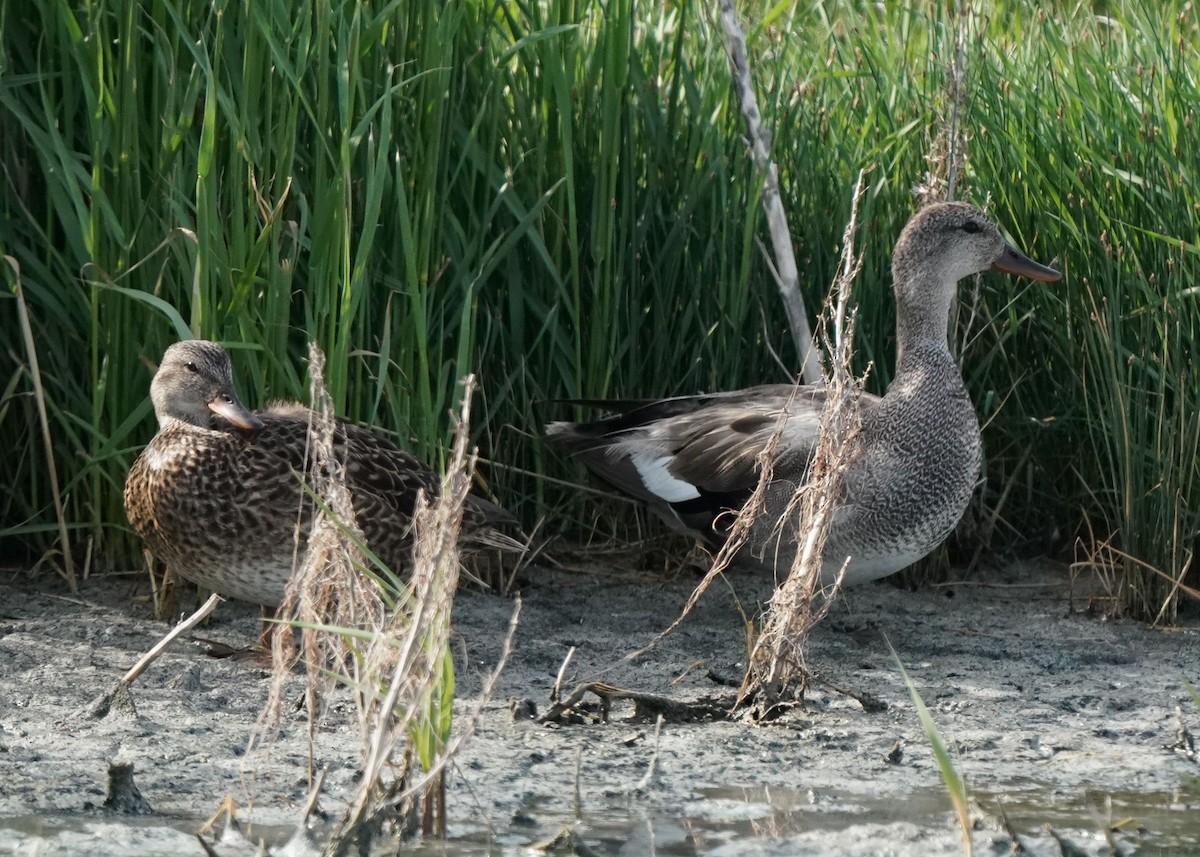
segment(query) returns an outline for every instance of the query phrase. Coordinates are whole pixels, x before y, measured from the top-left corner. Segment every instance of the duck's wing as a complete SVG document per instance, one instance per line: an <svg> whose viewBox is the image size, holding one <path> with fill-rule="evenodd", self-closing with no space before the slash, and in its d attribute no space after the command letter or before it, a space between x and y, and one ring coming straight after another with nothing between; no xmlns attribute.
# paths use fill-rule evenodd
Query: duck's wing
<svg viewBox="0 0 1200 857"><path fill-rule="evenodd" d="M386 436L366 428L338 419L334 436L334 453L345 469L346 480L352 494L356 517L370 544L382 555L387 552L376 547L395 544L395 550L405 550L418 495L423 492L430 501L438 497L441 486L441 477L415 456L401 449ZM306 451L307 431L312 412L298 405L280 403L257 414L264 427L247 433L254 445L273 451L294 470L310 467L311 451ZM464 535L469 538L477 534L487 543L492 543L482 531L497 526L515 524L515 519L497 505L470 494L464 508Z"/></svg>
<svg viewBox="0 0 1200 857"><path fill-rule="evenodd" d="M827 391L819 386L765 385L731 392L681 397L615 408L619 413L590 423L552 423L545 429L549 440L577 458L602 478L690 528L711 535L711 521L727 510L740 508L759 482L759 456L768 446L777 429L781 432L775 451L775 478L802 480L817 441Z"/></svg>
<svg viewBox="0 0 1200 857"><path fill-rule="evenodd" d="M415 456L401 449L386 436L338 418L334 433L334 456L342 464L358 515L384 516L392 525L400 523L405 527L411 518L419 492L423 491L432 498L437 496L441 481L434 472ZM305 407L288 403L273 405L255 414L263 423L262 428L246 431L230 429L243 435L264 461L274 457L278 465L301 473L311 469L313 453L308 440L308 427L314 415Z"/></svg>

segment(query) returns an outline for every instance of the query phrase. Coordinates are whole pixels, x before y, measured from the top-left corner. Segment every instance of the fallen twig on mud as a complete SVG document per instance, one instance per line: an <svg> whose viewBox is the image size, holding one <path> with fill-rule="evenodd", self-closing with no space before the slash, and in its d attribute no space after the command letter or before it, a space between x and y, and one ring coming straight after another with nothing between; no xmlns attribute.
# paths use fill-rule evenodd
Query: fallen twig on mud
<svg viewBox="0 0 1200 857"><path fill-rule="evenodd" d="M157 643L119 680L107 691L95 700L89 708L90 716L97 719L106 716L112 708L114 700L119 696L127 696L131 685L162 653L176 639L193 628L206 618L223 599L214 592L200 608L173 628ZM130 698L127 704L133 704Z"/></svg>
<svg viewBox="0 0 1200 857"><path fill-rule="evenodd" d="M132 684L151 663L158 658L161 654L176 638L190 630L208 617L223 599L220 595L213 593L200 608L172 629L129 670L120 681L127 685Z"/></svg>
<svg viewBox="0 0 1200 857"><path fill-rule="evenodd" d="M674 722L687 722L727 717L732 698L713 699L707 698L691 702L680 701L662 695L635 691L600 682L589 682L578 685L567 698L553 704L537 721L543 723L559 723L584 718L577 708L589 692L601 700L597 714L601 722L607 721L612 701L617 700L627 700L635 703L634 718L646 718L653 716L663 716Z"/></svg>
<svg viewBox="0 0 1200 857"><path fill-rule="evenodd" d="M630 791L634 793L643 791L650 786L656 776L659 756L661 732L664 721L664 716L660 713L657 717L655 726L654 741L651 756L647 770L642 778Z"/></svg>

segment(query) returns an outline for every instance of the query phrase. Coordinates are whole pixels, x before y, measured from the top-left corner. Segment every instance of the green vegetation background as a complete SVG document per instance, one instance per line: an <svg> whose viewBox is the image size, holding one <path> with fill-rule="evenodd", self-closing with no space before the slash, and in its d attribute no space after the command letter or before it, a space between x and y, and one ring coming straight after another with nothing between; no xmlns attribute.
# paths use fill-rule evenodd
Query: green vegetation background
<svg viewBox="0 0 1200 857"><path fill-rule="evenodd" d="M491 490L527 522L550 511L552 530L592 521L596 502L563 484L583 477L536 440L543 422L577 413L557 398L657 396L785 379L797 360L759 242L766 234L714 10L702 2L450 0L446 2L0 1L0 252L6 257L0 304L0 530L9 557L57 560L58 526L49 471L52 454L72 545L97 568L140 564L119 500L126 467L155 429L146 386L164 346L188 332L231 344L244 399L305 398L305 341L314 337L329 356L328 385L341 413L384 429L437 466L445 449L459 376L474 371L481 382L474 429ZM974 3L965 43L966 197L987 207L1028 254L1065 270L1064 282L1048 286L993 275L965 286L956 324L966 379L985 426L986 480L961 547L1070 546L1082 534L1084 556L1103 542L1177 576L1196 548L1200 378L1193 353L1197 331L1198 17L1193 4L1116 0L1043 11L1039 2ZM945 5L829 1L740 4L810 309L819 305L833 271L855 174L871 167L862 214L867 261L858 285L860 369L872 365L870 388L884 389L892 366L891 242L915 206L910 191L926 174L931 143L949 110L946 84L957 24ZM47 410L50 446L42 435L20 301L25 304ZM1153 616L1169 588L1147 572L1129 604Z"/></svg>

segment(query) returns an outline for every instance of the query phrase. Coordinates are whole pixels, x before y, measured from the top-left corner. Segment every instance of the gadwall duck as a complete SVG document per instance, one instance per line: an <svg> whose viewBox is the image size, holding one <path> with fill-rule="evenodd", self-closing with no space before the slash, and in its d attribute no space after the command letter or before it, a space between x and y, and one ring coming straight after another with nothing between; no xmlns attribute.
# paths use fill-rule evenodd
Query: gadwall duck
<svg viewBox="0 0 1200 857"><path fill-rule="evenodd" d="M947 339L949 313L959 279L991 268L1044 281L1058 280L1059 272L1039 264L1006 244L994 223L979 209L963 203L931 204L909 220L895 247L892 264L897 310L897 364L894 378L883 398L863 393L859 400L861 423L825 547L822 583L831 583L849 558L843 583L856 584L890 575L927 555L947 537L959 520L976 486L981 462L980 428ZM608 482L645 503L676 529L694 534L716 548L724 541L734 515L747 500L760 479L756 461L785 414L763 513L753 523L739 559L785 573L791 566L803 520L779 521L797 486L803 482L817 441L825 395L818 386L768 385L735 391L613 406L617 414L590 423L554 422L546 427L547 438Z"/></svg>
<svg viewBox="0 0 1200 857"><path fill-rule="evenodd" d="M311 463L307 431L312 413L299 404L279 404L253 414L237 398L228 353L213 341L189 340L169 346L150 386L159 429L132 466L125 485L124 502L131 525L156 557L179 575L220 594L271 608L278 606L305 547L314 504L303 492L300 476ZM335 452L342 462L357 521L368 547L393 571L402 574L411 561L412 516L419 490L436 497L441 479L417 459L371 431L337 419L334 438ZM471 496L464 511L463 546L476 544L513 548L518 544L492 527L512 520L489 501ZM295 536L298 524L301 539L298 553Z"/></svg>

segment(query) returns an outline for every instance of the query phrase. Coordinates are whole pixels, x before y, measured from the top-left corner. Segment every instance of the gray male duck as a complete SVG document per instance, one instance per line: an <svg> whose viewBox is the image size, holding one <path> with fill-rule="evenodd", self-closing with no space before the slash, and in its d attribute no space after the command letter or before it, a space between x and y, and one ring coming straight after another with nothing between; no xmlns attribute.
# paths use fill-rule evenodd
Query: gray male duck
<svg viewBox="0 0 1200 857"><path fill-rule="evenodd" d="M990 268L1049 282L1060 278L1059 272L1035 262L1007 244L990 218L974 206L954 202L929 205L910 219L895 246L892 263L897 312L897 360L894 378L882 398L864 393L859 400L861 422L825 547L821 582L831 584L847 561L844 584L857 584L890 575L932 552L956 526L975 488L981 466L981 429L947 339L949 313L959 280ZM778 426L782 427L763 513L755 520L739 559L787 574L805 522L779 520L798 485L803 484L817 442L825 395L823 387L783 385L760 386L736 391L612 405L615 414L591 423L553 422L546 427L546 437L612 485L642 501L675 528L693 534L715 548L724 541L733 518L759 483L757 459Z"/></svg>
<svg viewBox="0 0 1200 857"><path fill-rule="evenodd" d="M300 477L312 468L308 428L312 412L297 403L282 403L252 414L237 397L228 353L219 345L209 341L187 340L169 346L150 385L159 430L130 468L123 499L130 523L154 555L178 575L223 595L273 608L282 602L288 580L302 558L311 524L313 504L302 490ZM334 454L341 460L358 525L369 548L395 573L403 573L411 563L412 517L419 491L433 498L440 490L440 478L419 460L373 432L338 419L334 437ZM493 528L513 519L487 500L470 496L464 510L463 547L486 545L516 550L520 544Z"/></svg>

